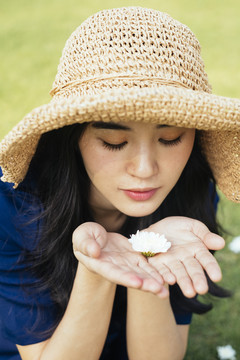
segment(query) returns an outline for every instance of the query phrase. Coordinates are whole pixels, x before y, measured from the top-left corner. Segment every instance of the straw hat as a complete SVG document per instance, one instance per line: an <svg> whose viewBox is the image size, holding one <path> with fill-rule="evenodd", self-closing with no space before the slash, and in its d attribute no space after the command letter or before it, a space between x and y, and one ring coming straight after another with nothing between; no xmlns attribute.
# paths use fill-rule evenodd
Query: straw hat
<svg viewBox="0 0 240 360"><path fill-rule="evenodd" d="M240 202L240 181L239 177L240 161L240 100L211 95L211 90L201 57L199 42L189 28L164 13L158 11L136 7L129 7L102 11L90 17L70 36L64 48L51 94L53 98L50 103L39 107L30 112L0 143L0 163L3 173L3 181L14 182L16 187L24 178L30 162L35 152L41 134L70 124L94 121L143 121L199 129L202 135L202 146L220 189L232 201Z"/></svg>

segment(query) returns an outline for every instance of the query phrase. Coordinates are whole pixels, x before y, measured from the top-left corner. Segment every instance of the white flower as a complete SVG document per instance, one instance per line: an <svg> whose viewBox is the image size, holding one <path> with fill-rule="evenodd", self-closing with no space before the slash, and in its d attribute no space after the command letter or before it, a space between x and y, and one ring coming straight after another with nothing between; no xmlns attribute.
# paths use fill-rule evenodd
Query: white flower
<svg viewBox="0 0 240 360"><path fill-rule="evenodd" d="M224 360L236 360L236 352L232 347L231 345L227 345L225 346L218 346L217 349L219 359Z"/></svg>
<svg viewBox="0 0 240 360"><path fill-rule="evenodd" d="M136 251L142 252L144 255L148 256L152 256L156 254L157 253L163 252L167 252L170 247L171 247L171 243L166 239L164 234L160 235L158 233L142 231L140 233L139 229L136 234L131 235L129 241L132 245L132 248Z"/></svg>
<svg viewBox="0 0 240 360"><path fill-rule="evenodd" d="M228 246L231 251L235 253L240 253L240 236L236 237L230 242Z"/></svg>

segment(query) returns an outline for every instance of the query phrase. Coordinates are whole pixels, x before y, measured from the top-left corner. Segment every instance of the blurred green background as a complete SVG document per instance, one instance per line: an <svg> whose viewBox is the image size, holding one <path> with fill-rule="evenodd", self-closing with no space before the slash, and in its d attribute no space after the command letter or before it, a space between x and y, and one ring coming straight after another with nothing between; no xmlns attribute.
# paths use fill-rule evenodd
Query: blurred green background
<svg viewBox="0 0 240 360"><path fill-rule="evenodd" d="M91 0L0 0L0 135L1 139L30 109L50 101L49 92L56 73L57 65L65 42L71 33L84 19L101 9L135 5L153 8L166 12L183 23L189 26L197 36L202 46L202 54L214 93L225 96L240 98L240 0L159 0L117 1L103 0L99 2ZM237 359L240 359L240 326L238 320L240 316L240 255L232 253L227 246L216 255L223 271L223 279L222 284L226 287L234 290L234 295L231 299L214 301L214 310L203 316L194 316L190 332L189 347L185 360L208 360L217 359L216 347L231 344L237 352ZM225 237L228 244L234 236L240 235L240 204L229 203L221 194L221 201L218 213L219 221L230 234Z"/></svg>

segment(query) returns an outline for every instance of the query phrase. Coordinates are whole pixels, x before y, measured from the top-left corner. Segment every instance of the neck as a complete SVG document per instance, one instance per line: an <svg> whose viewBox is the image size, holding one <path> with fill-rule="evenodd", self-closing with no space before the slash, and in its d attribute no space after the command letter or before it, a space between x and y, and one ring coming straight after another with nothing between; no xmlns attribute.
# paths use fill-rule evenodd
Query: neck
<svg viewBox="0 0 240 360"><path fill-rule="evenodd" d="M109 232L116 232L120 230L126 220L127 216L123 214L117 210L107 210L95 207L93 207L92 210L95 221L101 225Z"/></svg>

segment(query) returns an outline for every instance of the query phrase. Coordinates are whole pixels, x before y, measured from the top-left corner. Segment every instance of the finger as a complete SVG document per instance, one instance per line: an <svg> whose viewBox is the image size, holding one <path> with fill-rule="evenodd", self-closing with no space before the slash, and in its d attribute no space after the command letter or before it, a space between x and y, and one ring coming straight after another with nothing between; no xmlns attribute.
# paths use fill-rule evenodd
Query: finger
<svg viewBox="0 0 240 360"><path fill-rule="evenodd" d="M143 259L140 259L139 263L138 261L138 267L142 269L145 272L152 278L156 280L158 282L163 285L164 284L164 280L162 276L148 261L149 260L143 257Z"/></svg>
<svg viewBox="0 0 240 360"><path fill-rule="evenodd" d="M85 255L96 258L100 255L101 251L101 247L107 242L107 234L104 228L98 224L92 222L88 222L81 225L73 232L72 243L73 241L73 249L74 253L80 252Z"/></svg>
<svg viewBox="0 0 240 360"><path fill-rule="evenodd" d="M95 258L99 257L101 250L99 244L93 239L89 237L78 236L76 240L75 238L73 241L73 250L76 257L79 254L83 254L83 255Z"/></svg>
<svg viewBox="0 0 240 360"><path fill-rule="evenodd" d="M138 277L142 279L141 291L142 290L150 292L151 292L155 294L160 292L163 290L163 286L164 282L162 276L152 267L148 264L146 259L144 259L141 263L141 261L137 264L135 266L131 266L131 267L133 271Z"/></svg>
<svg viewBox="0 0 240 360"><path fill-rule="evenodd" d="M151 277L146 273L142 273L139 271L126 271L123 269L117 269L117 276L111 275L110 275L108 271L108 278L114 282L121 285L128 287L136 288L144 291L149 292L156 294L158 293L165 292L163 289L164 288L163 284L159 283L158 281Z"/></svg>
<svg viewBox="0 0 240 360"><path fill-rule="evenodd" d="M156 294L159 298L163 299L169 297L169 290L167 286L166 288L166 284L161 291L162 292L160 292Z"/></svg>
<svg viewBox="0 0 240 360"><path fill-rule="evenodd" d="M207 280L202 267L198 261L198 260L192 257L190 257L184 259L184 266L188 274L191 279L193 286L195 290L198 294L204 294L208 292L208 285Z"/></svg>
<svg viewBox="0 0 240 360"><path fill-rule="evenodd" d="M167 284L172 285L176 283L176 277L174 275L166 265L162 265L159 269L159 271L161 274L164 280Z"/></svg>
<svg viewBox="0 0 240 360"><path fill-rule="evenodd" d="M165 292L164 290L164 286L154 279L152 278L146 277L146 279L144 275L142 275L142 278L143 282L141 288L141 290L148 292L154 293L155 294L159 294L163 292L161 291Z"/></svg>
<svg viewBox="0 0 240 360"><path fill-rule="evenodd" d="M191 280L184 266L181 262L178 261L173 263L168 263L168 267L169 267L171 272L175 275L176 279L177 282L184 295L189 298L190 298L196 295L196 292L194 288Z"/></svg>
<svg viewBox="0 0 240 360"><path fill-rule="evenodd" d="M137 288L141 288L143 283L143 279L142 278L138 273L133 270L129 269L129 267L127 266L122 266L121 264L121 267L116 264L109 262L104 262L104 264L101 260L97 259L90 259L88 266L89 269L99 274L111 282L128 287Z"/></svg>
<svg viewBox="0 0 240 360"><path fill-rule="evenodd" d="M109 281L123 286L128 287L139 289L150 292L155 294L163 292L165 293L165 290L163 290L163 285L153 278L139 267L137 266L132 266L121 264L121 266L112 262L107 261L103 262L101 258L95 259L87 257L80 253L79 257L89 270L94 272L100 275Z"/></svg>
<svg viewBox="0 0 240 360"><path fill-rule="evenodd" d="M221 280L222 278L222 273L220 267L217 262L217 261L214 257L208 250L204 249L198 251L195 256L198 261L205 270L212 281L217 282Z"/></svg>
<svg viewBox="0 0 240 360"><path fill-rule="evenodd" d="M209 249L214 250L218 250L222 249L225 245L225 243L224 239L220 236L216 234L210 232L206 225L205 225L201 222L197 220L194 220L192 223L193 227L192 228L193 232L197 237L201 239L208 248Z"/></svg>
<svg viewBox="0 0 240 360"><path fill-rule="evenodd" d="M103 276L107 278L111 281L120 285L127 287L136 288L144 291L163 296L166 296L166 290L163 285L164 284L159 283L156 279L152 278L150 274L146 273L145 271L141 271L139 267L135 270L129 271L128 266L126 271L124 268L115 267L116 273L113 268L107 264L104 270L100 270L99 273L103 272L102 273Z"/></svg>
<svg viewBox="0 0 240 360"><path fill-rule="evenodd" d="M210 232L208 233L207 233L203 239L204 244L206 245L208 249L213 250L221 250L225 245L225 240L220 236L216 234Z"/></svg>
<svg viewBox="0 0 240 360"><path fill-rule="evenodd" d="M91 266L94 270L96 272L112 282L128 287L137 288L146 291L154 293L162 292L161 291L163 287L162 278L160 278L161 283L155 279L143 269L137 265L130 263L122 264L124 263L119 264L111 262L106 262L102 263L101 259L91 259Z"/></svg>
<svg viewBox="0 0 240 360"><path fill-rule="evenodd" d="M176 283L176 277L172 274L170 270L167 266L166 264L163 264L156 260L151 258L148 259L149 263L153 264L156 268L157 270L161 275L164 280L167 284L172 285Z"/></svg>

